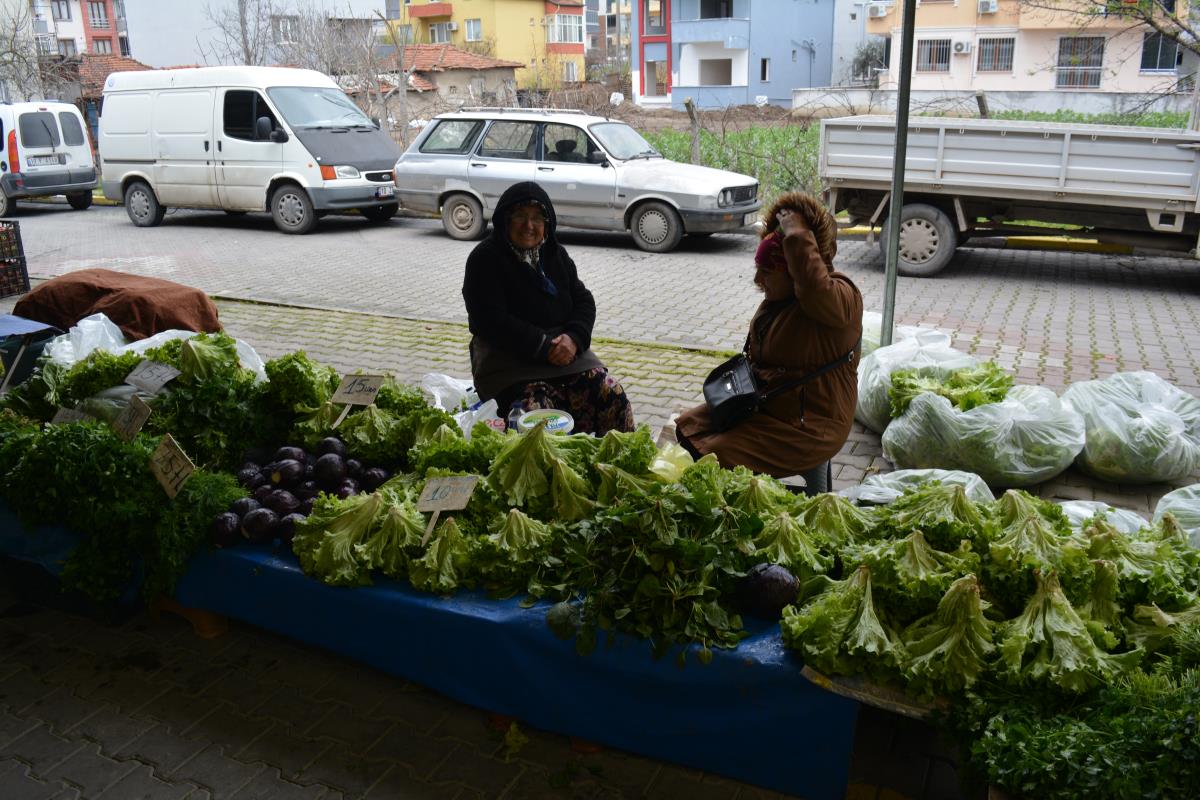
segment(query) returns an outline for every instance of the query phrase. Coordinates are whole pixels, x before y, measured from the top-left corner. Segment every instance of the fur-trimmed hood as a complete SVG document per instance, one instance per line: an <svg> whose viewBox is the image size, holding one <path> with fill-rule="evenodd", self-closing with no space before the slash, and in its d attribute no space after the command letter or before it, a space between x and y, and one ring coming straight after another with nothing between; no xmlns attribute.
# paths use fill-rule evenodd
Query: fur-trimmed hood
<svg viewBox="0 0 1200 800"><path fill-rule="evenodd" d="M802 192L790 192L779 196L764 217L764 226L759 234L764 238L778 229L778 214L781 209L787 208L802 216L814 234L819 252L827 268L831 273L834 269L833 263L837 250L837 227L835 218L817 198Z"/></svg>

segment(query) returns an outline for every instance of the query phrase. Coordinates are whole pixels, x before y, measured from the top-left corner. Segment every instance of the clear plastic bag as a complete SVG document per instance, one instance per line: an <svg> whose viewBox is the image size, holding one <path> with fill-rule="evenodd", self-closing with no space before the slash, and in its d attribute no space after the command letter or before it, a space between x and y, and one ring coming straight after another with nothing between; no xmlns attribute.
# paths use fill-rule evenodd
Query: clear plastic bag
<svg viewBox="0 0 1200 800"><path fill-rule="evenodd" d="M939 331L926 329L909 338L875 350L861 359L858 368L858 397L855 417L865 426L877 433L883 433L891 420L891 409L888 393L891 387L890 373L902 369L918 369L923 374L939 377L946 377L955 370L976 366L977 361L974 357L950 347L951 335Z"/></svg>
<svg viewBox="0 0 1200 800"><path fill-rule="evenodd" d="M87 357L94 350L99 349L116 352L128 342L117 326L104 313L97 313L80 320L66 333L51 340L46 346L44 352L52 361L69 366Z"/></svg>
<svg viewBox="0 0 1200 800"><path fill-rule="evenodd" d="M430 398L434 407L452 413L471 407L479 402L479 397L471 381L455 378L448 375L437 373L428 373L421 379L420 387Z"/></svg>
<svg viewBox="0 0 1200 800"><path fill-rule="evenodd" d="M1200 548L1200 484L1193 484L1165 494L1156 505L1152 520L1156 524L1160 521L1165 513L1171 513L1182 528L1187 532L1192 547Z"/></svg>
<svg viewBox="0 0 1200 800"><path fill-rule="evenodd" d="M1108 481L1123 483L1146 483L1186 480L1200 465L1200 400L1174 386L1152 372L1126 372L1113 375L1103 380L1081 382L1070 385L1063 394L1063 401L1083 417L1087 442L1075 462L1084 472Z"/></svg>
<svg viewBox="0 0 1200 800"><path fill-rule="evenodd" d="M980 503L993 502L995 498L988 486L979 476L969 472L938 469L907 469L869 476L859 485L840 490L839 494L859 504L888 504L906 492L932 481L963 486L970 500Z"/></svg>
<svg viewBox="0 0 1200 800"><path fill-rule="evenodd" d="M1058 502L1073 529L1081 529L1085 523L1097 514L1103 515L1106 521L1120 532L1128 535L1132 535L1148 524L1144 518L1132 511L1115 507L1100 501L1070 500Z"/></svg>
<svg viewBox="0 0 1200 800"><path fill-rule="evenodd" d="M454 415L455 419L465 438L470 441L472 428L479 422L484 422L500 432L505 431L505 423L498 415L497 403L493 398L485 402L477 403L471 407Z"/></svg>
<svg viewBox="0 0 1200 800"><path fill-rule="evenodd" d="M882 313L871 311L864 311L862 319L862 356L864 357L880 347L882 326ZM950 342L948 335L935 329L917 326L895 325L893 331L893 343L908 339L922 337L933 337L940 341L944 340L948 346Z"/></svg>
<svg viewBox="0 0 1200 800"><path fill-rule="evenodd" d="M1053 391L1040 386L1014 386L1003 401L961 411L940 395L924 393L915 397L905 412L888 426L882 437L883 455L892 463L901 468L938 468L968 471L978 475L991 486L1022 487L1044 482L1064 471L1084 447L1084 420L1060 401Z"/></svg>

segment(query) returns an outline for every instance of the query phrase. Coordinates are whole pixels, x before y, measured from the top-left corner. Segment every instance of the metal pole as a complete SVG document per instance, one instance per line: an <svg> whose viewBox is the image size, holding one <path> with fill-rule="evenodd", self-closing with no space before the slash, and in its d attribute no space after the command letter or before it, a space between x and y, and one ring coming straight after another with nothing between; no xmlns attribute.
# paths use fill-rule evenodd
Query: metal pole
<svg viewBox="0 0 1200 800"><path fill-rule="evenodd" d="M885 346L891 344L893 332L901 211L903 205L909 111L915 26L916 0L904 0L902 23L902 40L899 68L900 74L897 98L892 188L888 220L886 269L880 345Z"/></svg>

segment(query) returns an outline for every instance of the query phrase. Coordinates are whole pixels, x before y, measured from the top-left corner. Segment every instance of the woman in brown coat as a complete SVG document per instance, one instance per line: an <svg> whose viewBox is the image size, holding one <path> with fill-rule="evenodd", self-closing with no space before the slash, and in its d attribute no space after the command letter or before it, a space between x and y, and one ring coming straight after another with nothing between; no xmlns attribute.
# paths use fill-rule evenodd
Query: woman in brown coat
<svg viewBox="0 0 1200 800"><path fill-rule="evenodd" d="M697 457L713 452L724 467L742 466L780 478L800 474L831 459L842 447L851 428L857 399L857 366L863 306L860 291L847 276L832 269L836 246L836 222L819 202L805 194L793 193L780 197L767 216L764 234L755 256L755 283L765 295L750 324L749 355L764 391L842 359L843 363L809 382L772 398L763 408L738 425L723 432L715 430L704 404L682 413L676 420L678 441Z"/></svg>

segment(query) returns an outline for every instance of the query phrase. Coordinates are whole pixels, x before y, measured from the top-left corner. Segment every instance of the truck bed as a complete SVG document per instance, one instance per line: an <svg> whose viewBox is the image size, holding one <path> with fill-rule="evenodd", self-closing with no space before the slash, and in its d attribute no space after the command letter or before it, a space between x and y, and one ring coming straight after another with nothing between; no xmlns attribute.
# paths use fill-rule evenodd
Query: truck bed
<svg viewBox="0 0 1200 800"><path fill-rule="evenodd" d="M905 182L905 190L1128 207L1151 210L1195 212L1200 209L1200 132L1171 129L1041 122L920 117L910 119ZM867 115L822 120L819 173L830 188L890 189L896 119L890 116Z"/></svg>

